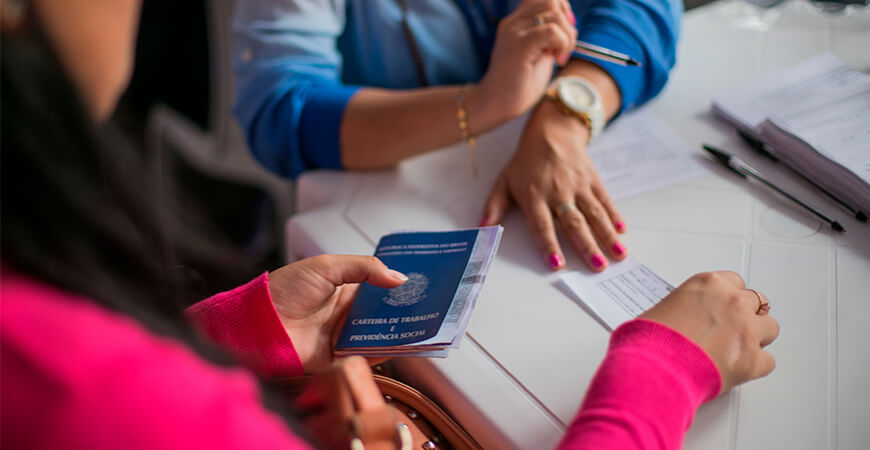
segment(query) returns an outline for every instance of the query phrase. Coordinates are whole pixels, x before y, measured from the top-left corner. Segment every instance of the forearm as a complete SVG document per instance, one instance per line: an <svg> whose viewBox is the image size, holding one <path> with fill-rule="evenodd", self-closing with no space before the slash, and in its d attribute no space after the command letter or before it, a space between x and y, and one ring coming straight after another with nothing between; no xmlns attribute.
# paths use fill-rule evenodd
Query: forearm
<svg viewBox="0 0 870 450"><path fill-rule="evenodd" d="M268 275L264 274L254 280L231 291L220 293L189 307L185 312L190 321L199 327L204 334L216 343L232 353L248 367L264 376L294 376L303 374L302 362L289 336L283 327L271 298Z"/></svg>
<svg viewBox="0 0 870 450"><path fill-rule="evenodd" d="M718 394L722 384L721 376L712 360L699 346L684 336L659 323L647 320L633 320L617 328L612 335L609 350L591 383L581 408L569 427L559 449L599 449L680 449L684 434L691 424L696 409L703 403L713 398Z"/></svg>
<svg viewBox="0 0 870 450"><path fill-rule="evenodd" d="M407 158L455 143L462 139L457 117L459 86L442 86L400 91L370 88L362 89L353 96L345 109L340 128L341 156L342 165L348 169L373 169L392 166ZM465 91L464 102L469 129L472 135L478 135L491 130L514 117L489 101L478 85L468 85Z"/></svg>

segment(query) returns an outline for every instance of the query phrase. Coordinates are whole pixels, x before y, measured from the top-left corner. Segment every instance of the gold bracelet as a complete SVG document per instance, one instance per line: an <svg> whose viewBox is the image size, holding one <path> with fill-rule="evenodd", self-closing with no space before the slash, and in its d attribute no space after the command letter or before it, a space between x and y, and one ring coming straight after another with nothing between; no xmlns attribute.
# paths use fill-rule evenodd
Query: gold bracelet
<svg viewBox="0 0 870 450"><path fill-rule="evenodd" d="M467 84L460 87L457 96L457 110L456 115L461 138L465 141L468 146L473 177L477 179L478 173L474 149L476 142L476 137L471 134L468 123L465 101L466 91L469 85Z"/></svg>

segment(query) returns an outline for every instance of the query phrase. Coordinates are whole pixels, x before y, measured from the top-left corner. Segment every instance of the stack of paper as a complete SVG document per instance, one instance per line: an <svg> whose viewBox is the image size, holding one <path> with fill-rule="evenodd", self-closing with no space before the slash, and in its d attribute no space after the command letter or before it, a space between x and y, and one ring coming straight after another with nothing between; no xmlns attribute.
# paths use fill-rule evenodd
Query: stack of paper
<svg viewBox="0 0 870 450"><path fill-rule="evenodd" d="M715 99L713 105L714 112L761 139L774 156L858 210L870 211L870 76L846 66L832 54L823 54L748 85L723 94Z"/></svg>
<svg viewBox="0 0 870 450"><path fill-rule="evenodd" d="M439 232L407 232L390 234L381 238L375 253L387 266L404 274L409 278L403 285L392 289L384 289L365 283L361 286L335 347L336 353L342 355L352 354L368 356L446 356L448 349L458 347L467 327L477 299L501 238L502 226Z"/></svg>

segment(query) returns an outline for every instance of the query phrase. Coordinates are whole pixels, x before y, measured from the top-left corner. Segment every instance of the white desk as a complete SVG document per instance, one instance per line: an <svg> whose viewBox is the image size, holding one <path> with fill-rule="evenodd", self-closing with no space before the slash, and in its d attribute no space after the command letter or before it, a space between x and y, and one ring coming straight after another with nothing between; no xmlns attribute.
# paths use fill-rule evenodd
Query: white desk
<svg viewBox="0 0 870 450"><path fill-rule="evenodd" d="M717 93L829 49L859 70L870 71L870 17L833 17L812 13L807 4L788 4L759 19L746 18L746 4L728 0L686 13L677 67L665 92L647 106L695 148L703 141L732 150L841 221L849 232L837 236L803 212L715 167L711 175L616 202L630 229L624 240L630 251L674 285L698 271L729 269L742 274L750 286L768 294L782 334L770 348L778 367L770 377L743 386L701 408L686 439L686 449L855 449L870 446L870 239L870 224L860 224L807 186L746 150L731 128L710 115L710 99ZM605 351L609 334L566 293L537 253L520 213L515 210L505 221L505 235L462 346L443 360L408 359L402 362L404 372L451 411L486 448L546 448L554 446L578 408L587 385ZM516 145L518 122L485 136L477 147L483 168L480 178L472 181L465 146L459 145L410 160L394 171L363 174L316 172L303 176L298 183L299 213L286 224L291 255L302 257L324 252L371 254L379 237L392 230L449 228L475 226L492 181ZM568 271L584 268L578 258L568 252Z"/></svg>

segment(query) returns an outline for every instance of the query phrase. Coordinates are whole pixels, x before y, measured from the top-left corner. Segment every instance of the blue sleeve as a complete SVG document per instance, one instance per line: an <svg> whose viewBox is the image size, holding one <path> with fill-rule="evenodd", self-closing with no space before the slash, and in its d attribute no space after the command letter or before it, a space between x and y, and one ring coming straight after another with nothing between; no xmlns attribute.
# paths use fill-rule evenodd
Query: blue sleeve
<svg viewBox="0 0 870 450"><path fill-rule="evenodd" d="M306 170L316 168L341 168L340 153L340 124L345 107L358 88L344 85L340 82L341 56L336 48L336 41L345 26L345 0L246 0L237 2L233 25L234 35L233 56L236 79L237 99L234 111L244 130L247 141L255 157L266 167L279 175L294 177Z"/></svg>
<svg viewBox="0 0 870 450"><path fill-rule="evenodd" d="M622 98L620 113L641 105L659 93L667 82L669 70L674 66L676 58L676 48L683 5L681 0L591 0L581 7L576 2L572 3L578 22L578 39L630 55L642 63L641 67L623 66L592 59L611 75L620 89ZM587 58L576 53L574 57Z"/></svg>

